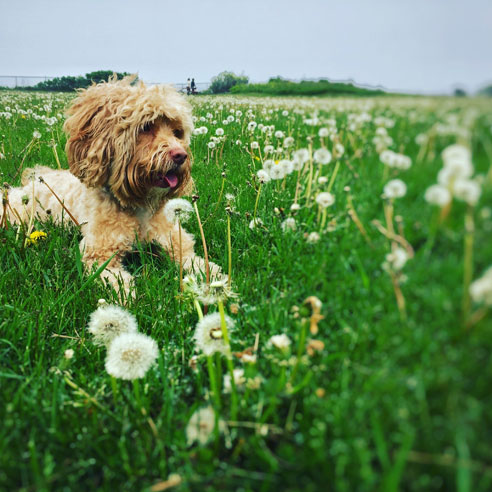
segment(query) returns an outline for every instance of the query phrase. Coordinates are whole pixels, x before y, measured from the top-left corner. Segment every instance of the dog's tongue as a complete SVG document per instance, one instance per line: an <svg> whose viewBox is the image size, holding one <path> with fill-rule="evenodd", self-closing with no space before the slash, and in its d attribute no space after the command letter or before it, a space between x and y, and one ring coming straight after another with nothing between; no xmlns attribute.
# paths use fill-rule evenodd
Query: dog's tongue
<svg viewBox="0 0 492 492"><path fill-rule="evenodd" d="M178 179L176 175L175 174L170 172L171 173L167 173L164 177L164 181L166 181L169 187L170 188L174 188L176 187L178 183Z"/></svg>
<svg viewBox="0 0 492 492"><path fill-rule="evenodd" d="M171 188L171 189L175 188L178 184L178 177L172 172L168 172L168 173L164 175L160 175L156 181L155 181L154 185L163 188Z"/></svg>

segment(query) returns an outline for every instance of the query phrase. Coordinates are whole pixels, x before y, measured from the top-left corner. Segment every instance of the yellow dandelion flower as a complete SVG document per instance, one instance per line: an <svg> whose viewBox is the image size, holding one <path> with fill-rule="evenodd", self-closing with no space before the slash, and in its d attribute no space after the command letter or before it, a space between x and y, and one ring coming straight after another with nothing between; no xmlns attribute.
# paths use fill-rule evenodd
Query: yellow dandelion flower
<svg viewBox="0 0 492 492"><path fill-rule="evenodd" d="M45 232L41 231L33 231L29 236L27 240L27 244L35 244L40 240L42 240L46 239L47 235Z"/></svg>

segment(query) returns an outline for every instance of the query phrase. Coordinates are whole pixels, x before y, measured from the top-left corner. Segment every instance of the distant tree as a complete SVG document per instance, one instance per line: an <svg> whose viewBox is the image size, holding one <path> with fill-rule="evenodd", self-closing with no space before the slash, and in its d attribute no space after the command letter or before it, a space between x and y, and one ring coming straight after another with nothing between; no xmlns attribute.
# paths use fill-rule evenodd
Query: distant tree
<svg viewBox="0 0 492 492"><path fill-rule="evenodd" d="M100 70L98 71L90 72L85 75L86 79L98 83L104 81L108 81L110 77L115 73L119 81L126 76L131 75L126 72L119 73L109 70Z"/></svg>
<svg viewBox="0 0 492 492"><path fill-rule="evenodd" d="M460 88L456 88L454 91L454 96L457 97L466 97L467 95L466 91L464 89Z"/></svg>
<svg viewBox="0 0 492 492"><path fill-rule="evenodd" d="M93 83L97 83L108 80L115 73L118 79L120 79L130 74L126 72L119 73L109 70L102 70L88 73L84 77L80 76L68 76L56 77L52 79L38 83L36 86L23 88L29 90L29 89L49 91L71 92L81 88L87 88Z"/></svg>
<svg viewBox="0 0 492 492"><path fill-rule="evenodd" d="M209 90L214 94L230 92L229 91L232 87L239 84L247 84L249 80L247 76L241 75L237 75L232 72L223 71L213 78Z"/></svg>
<svg viewBox="0 0 492 492"><path fill-rule="evenodd" d="M488 97L492 97L492 84L481 89L478 93L480 95Z"/></svg>

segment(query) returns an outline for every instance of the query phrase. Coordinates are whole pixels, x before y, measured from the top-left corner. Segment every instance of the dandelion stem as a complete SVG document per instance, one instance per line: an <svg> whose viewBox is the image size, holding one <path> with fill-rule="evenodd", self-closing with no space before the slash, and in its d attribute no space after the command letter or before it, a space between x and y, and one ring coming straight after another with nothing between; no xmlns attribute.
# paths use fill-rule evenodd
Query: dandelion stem
<svg viewBox="0 0 492 492"><path fill-rule="evenodd" d="M320 230L321 232L324 228L326 222L327 214L327 207L323 208L321 216Z"/></svg>
<svg viewBox="0 0 492 492"><path fill-rule="evenodd" d="M231 287L232 275L232 253L231 232L231 226L230 215L228 212L227 217L227 233L228 255L228 284L229 288Z"/></svg>
<svg viewBox="0 0 492 492"><path fill-rule="evenodd" d="M141 397L139 381L138 379L133 379L132 381L133 385L134 393L137 405L141 408L145 407L144 406L142 402Z"/></svg>
<svg viewBox="0 0 492 492"><path fill-rule="evenodd" d="M257 209L259 201L260 194L262 186L262 185L261 181L258 188L258 190L255 203L253 218L254 221L256 218Z"/></svg>
<svg viewBox="0 0 492 492"><path fill-rule="evenodd" d="M440 210L435 210L431 219L431 223L429 229L429 233L428 238L424 247L423 250L426 257L430 254L434 245L437 233L439 227L440 221L439 217L441 212Z"/></svg>
<svg viewBox="0 0 492 492"><path fill-rule="evenodd" d="M309 162L309 168L308 181L306 193L306 200L308 203L311 195L313 176L313 164L311 159Z"/></svg>
<svg viewBox="0 0 492 492"><path fill-rule="evenodd" d="M336 165L329 182L327 190L330 193L333 186L338 172L340 167L340 159L337 159Z"/></svg>
<svg viewBox="0 0 492 492"><path fill-rule="evenodd" d="M402 321L406 321L406 308L405 299L401 290L397 276L391 271L390 274L397 304Z"/></svg>
<svg viewBox="0 0 492 492"><path fill-rule="evenodd" d="M54 191L46 182L42 177L39 177L40 182L41 182L46 185L46 186L53 195L55 197L62 207L67 213L76 226L80 226L80 225L73 215L70 212L63 202Z"/></svg>
<svg viewBox="0 0 492 492"><path fill-rule="evenodd" d="M204 257L206 272L206 284L208 285L210 282L210 276L209 265L208 252L204 233L202 224L200 218L199 211L197 205L196 200L194 200L193 203L195 210L198 223L202 241L204 252Z"/></svg>
<svg viewBox="0 0 492 492"><path fill-rule="evenodd" d="M211 391L215 404L216 415L218 415L221 406L220 395L217 386L217 381L214 363L212 356L207 356L207 365L209 376L210 381Z"/></svg>
<svg viewBox="0 0 492 492"><path fill-rule="evenodd" d="M295 190L294 203L297 203L299 190L300 186L300 181L301 169L299 169L297 175L296 185Z"/></svg>
<svg viewBox="0 0 492 492"><path fill-rule="evenodd" d="M237 420L237 415L238 404L237 389L235 384L234 375L234 370L231 355L230 342L227 329L227 323L226 325L224 306L222 301L218 301L218 306L220 315L221 323L221 329L223 338L226 345L228 349L228 353L226 357L227 365L231 380L231 416L232 420Z"/></svg>
<svg viewBox="0 0 492 492"><path fill-rule="evenodd" d="M32 183L32 188L31 213L29 219L26 235L26 237L24 241L24 248L27 246L28 242L28 236L31 234L33 226L35 210L35 182L33 178Z"/></svg>
<svg viewBox="0 0 492 492"><path fill-rule="evenodd" d="M198 316L199 320L203 319L203 313L200 305L197 299L194 299L194 305L196 309Z"/></svg>
<svg viewBox="0 0 492 492"><path fill-rule="evenodd" d="M178 224L179 246L179 280L180 290L181 294L184 290L183 281L183 267L182 246L182 233L180 221L178 218Z"/></svg>
<svg viewBox="0 0 492 492"><path fill-rule="evenodd" d="M118 399L118 390L116 378L115 378L112 376L110 377L112 392L114 403L116 405L117 405Z"/></svg>
<svg viewBox="0 0 492 492"><path fill-rule="evenodd" d="M205 219L203 223L205 224L211 217L213 217L217 210L221 202L222 197L224 189L225 183L225 177L223 177L222 180L221 187L215 208L214 209L210 215Z"/></svg>
<svg viewBox="0 0 492 492"><path fill-rule="evenodd" d="M308 322L303 321L301 325L301 329L298 346L296 363L293 370L291 376L290 381L292 384L297 374L303 352L305 348L306 339L307 335L307 328Z"/></svg>
<svg viewBox="0 0 492 492"><path fill-rule="evenodd" d="M55 145L54 141L52 147L55 158L57 165L58 169L61 169L61 166L59 158L57 152L56 147L56 143Z"/></svg>
<svg viewBox="0 0 492 492"><path fill-rule="evenodd" d="M469 317L471 306L471 301L469 292L469 288L473 277L473 254L474 232L473 206L468 206L465 218L464 256L463 279L463 287L462 310L463 322L466 323Z"/></svg>

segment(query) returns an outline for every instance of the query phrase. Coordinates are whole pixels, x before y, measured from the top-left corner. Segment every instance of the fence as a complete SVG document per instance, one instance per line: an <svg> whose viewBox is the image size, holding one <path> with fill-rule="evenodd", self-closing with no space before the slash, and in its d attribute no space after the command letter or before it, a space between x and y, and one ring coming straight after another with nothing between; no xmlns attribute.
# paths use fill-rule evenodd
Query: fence
<svg viewBox="0 0 492 492"><path fill-rule="evenodd" d="M43 76L29 76L7 75L0 75L0 87L16 88L21 87L30 87L34 86L40 82L46 81L55 77ZM201 82L196 84L196 89L198 93L204 91L210 87L210 82ZM181 92L186 92L186 83L171 83L175 88ZM160 84L157 82L153 82L148 85L155 85Z"/></svg>
<svg viewBox="0 0 492 492"><path fill-rule="evenodd" d="M29 76L7 75L0 75L0 87L4 87L13 88L22 87L33 86L41 82L49 80L54 77L42 76Z"/></svg>

